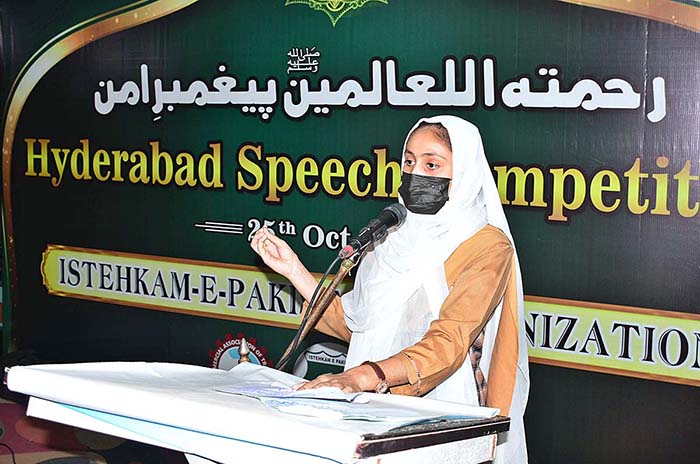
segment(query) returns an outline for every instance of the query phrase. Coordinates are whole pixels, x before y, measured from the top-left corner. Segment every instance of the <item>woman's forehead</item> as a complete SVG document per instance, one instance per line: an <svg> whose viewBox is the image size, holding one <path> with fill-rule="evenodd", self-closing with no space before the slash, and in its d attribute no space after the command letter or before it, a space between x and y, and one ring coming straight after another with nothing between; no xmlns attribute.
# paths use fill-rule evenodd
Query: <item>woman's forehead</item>
<svg viewBox="0 0 700 464"><path fill-rule="evenodd" d="M405 151L415 154L431 153L443 156L451 155L451 148L434 131L429 128L422 127L412 132L407 141Z"/></svg>

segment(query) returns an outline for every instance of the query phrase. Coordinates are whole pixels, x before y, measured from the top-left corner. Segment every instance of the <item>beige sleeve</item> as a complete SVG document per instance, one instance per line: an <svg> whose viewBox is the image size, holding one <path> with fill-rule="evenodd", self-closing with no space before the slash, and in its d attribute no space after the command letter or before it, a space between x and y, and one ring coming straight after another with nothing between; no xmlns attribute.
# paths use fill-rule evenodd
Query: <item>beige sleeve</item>
<svg viewBox="0 0 700 464"><path fill-rule="evenodd" d="M513 262L513 251L509 241L498 229L487 227L458 247L445 264L445 272L450 291L441 308L439 318L432 322L422 340L394 356L402 360L410 384L392 388L392 393L411 395L423 394L431 390L457 370L464 363L470 346L481 331L503 296Z"/></svg>
<svg viewBox="0 0 700 464"><path fill-rule="evenodd" d="M316 323L315 329L323 333L334 337L349 343L351 336L351 332L348 328L345 322L344 313L342 305L342 301L339 296L335 296L322 316L320 320Z"/></svg>

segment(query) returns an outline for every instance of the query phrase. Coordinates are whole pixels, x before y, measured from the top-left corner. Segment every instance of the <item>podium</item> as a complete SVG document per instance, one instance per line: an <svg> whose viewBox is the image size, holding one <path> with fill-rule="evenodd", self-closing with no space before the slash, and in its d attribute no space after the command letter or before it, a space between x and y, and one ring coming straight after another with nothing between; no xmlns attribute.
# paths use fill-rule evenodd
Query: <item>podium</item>
<svg viewBox="0 0 700 464"><path fill-rule="evenodd" d="M296 410L293 401L289 410L275 409L255 398L225 392L233 385L292 385L301 379L289 374L250 364L240 365L228 371L171 363L112 362L106 363L61 364L11 367L6 373L5 382L10 390L30 396L27 415L183 452L191 464L232 464L250 462L277 464L366 463L398 464L434 462L483 463L493 459L496 447L497 434L508 430L509 418L495 415L495 410L404 396L367 394L368 402L360 406L366 420L349 420L338 417L335 408L337 403L320 400L324 407L312 413Z"/></svg>

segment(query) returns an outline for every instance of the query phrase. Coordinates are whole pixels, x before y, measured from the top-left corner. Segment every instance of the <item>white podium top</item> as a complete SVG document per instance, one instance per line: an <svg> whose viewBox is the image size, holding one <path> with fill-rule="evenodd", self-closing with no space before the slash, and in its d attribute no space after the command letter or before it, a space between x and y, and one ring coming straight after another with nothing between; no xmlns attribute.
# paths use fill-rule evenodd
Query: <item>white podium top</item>
<svg viewBox="0 0 700 464"><path fill-rule="evenodd" d="M239 365L230 371L170 363L112 362L56 365L17 366L10 369L5 378L10 390L31 396L28 414L76 426L173 449L221 463L254 461L260 463L349 463L358 461L357 447L366 434L381 434L400 425L422 418L449 416L455 418L482 418L495 416L497 410L402 396L368 394L369 403L360 405L365 412L375 407L381 416L392 416L385 411L402 411L390 420L377 422L310 417L284 413L266 406L256 399L222 392L216 389L250 385L294 385L303 379L275 370L252 364Z"/></svg>

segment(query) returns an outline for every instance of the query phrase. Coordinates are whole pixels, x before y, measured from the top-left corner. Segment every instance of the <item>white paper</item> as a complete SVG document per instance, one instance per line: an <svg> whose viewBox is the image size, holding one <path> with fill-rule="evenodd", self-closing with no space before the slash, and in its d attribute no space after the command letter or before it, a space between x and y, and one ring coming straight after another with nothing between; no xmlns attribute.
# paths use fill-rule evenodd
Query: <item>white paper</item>
<svg viewBox="0 0 700 464"><path fill-rule="evenodd" d="M366 403L370 400L361 393L345 393L337 387L323 387L314 389L302 390L298 390L282 385L266 385L252 384L254 385L236 386L232 385L214 388L215 391L246 396L259 399L267 398L288 399L304 399L327 400L347 402Z"/></svg>

